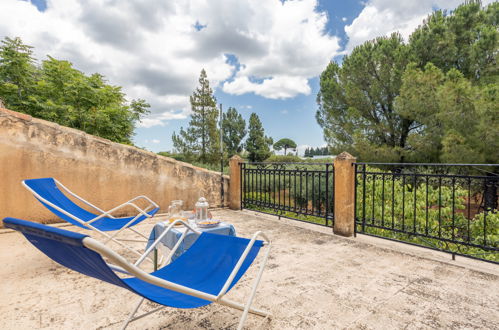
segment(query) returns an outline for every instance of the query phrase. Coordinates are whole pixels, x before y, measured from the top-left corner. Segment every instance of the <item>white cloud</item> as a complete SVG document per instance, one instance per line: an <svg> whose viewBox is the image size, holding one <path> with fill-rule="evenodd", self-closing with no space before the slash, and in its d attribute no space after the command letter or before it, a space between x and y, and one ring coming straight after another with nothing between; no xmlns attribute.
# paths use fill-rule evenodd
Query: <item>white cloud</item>
<svg viewBox="0 0 499 330"><path fill-rule="evenodd" d="M148 128L155 126L165 126L165 122L160 119L154 118L145 118L140 121L137 126L139 127Z"/></svg>
<svg viewBox="0 0 499 330"><path fill-rule="evenodd" d="M303 144L305 145L298 145L297 148L296 147L299 156L304 156L305 151L306 149L312 147L309 145Z"/></svg>
<svg viewBox="0 0 499 330"><path fill-rule="evenodd" d="M164 126L168 124L168 121L178 119L184 119L186 118L186 114L184 112L180 112L176 113L172 111L168 111L166 112L152 115L147 118L142 119L141 122L139 122L137 126L147 128L155 126Z"/></svg>
<svg viewBox="0 0 499 330"><path fill-rule="evenodd" d="M244 53L238 55L239 62L242 64L233 81L224 83L223 90L228 93L239 95L251 92L264 97L274 99L284 99L293 97L299 94L309 95L310 91L308 79L316 76L322 72L330 59L338 53L339 47L338 38L327 34L325 30L327 19L326 13L316 11L316 0L306 0L304 1L287 1L283 3L272 1L259 2L251 8L257 14L255 18L261 16L260 22L251 33L260 44L265 46L266 51L256 56Z"/></svg>
<svg viewBox="0 0 499 330"><path fill-rule="evenodd" d="M0 38L19 36L28 44L34 46L36 58L43 59L48 54L59 59L66 59L74 63L75 67L87 73L98 72L104 74L111 84L121 85L130 98L143 98L151 104L152 114L140 125L146 127L163 124L170 119L185 118L190 113L188 97L197 85L197 79L202 68L206 69L212 87L223 87L224 91L238 95L251 92L269 98L290 98L300 94L310 94L308 79L317 76L338 51L338 39L325 33L327 13L317 11L317 0L292 1L224 0L214 1L194 0L161 1L149 0L111 1L91 0L47 0L47 10L40 13L35 6L26 1L2 0L0 4ZM228 54L234 55L240 65L238 70L236 65L228 61ZM205 26L198 31L196 26Z"/></svg>
<svg viewBox="0 0 499 330"><path fill-rule="evenodd" d="M357 46L368 40L371 40L379 36L385 36L397 31L407 40L409 36L435 8L452 10L464 1L460 0L427 0L411 1L389 0L368 0L366 5L357 18L354 19L350 25L345 26L345 31L349 39L348 43L345 49L345 53L351 52L355 46ZM493 0L482 1L484 5L493 2Z"/></svg>
<svg viewBox="0 0 499 330"><path fill-rule="evenodd" d="M289 113L289 111L285 109L284 109L280 111L280 113L285 115Z"/></svg>
<svg viewBox="0 0 499 330"><path fill-rule="evenodd" d="M159 144L161 141L157 139L151 139L153 140L146 139L145 138L144 143L149 144Z"/></svg>
<svg viewBox="0 0 499 330"><path fill-rule="evenodd" d="M231 94L240 95L251 92L261 96L273 99L284 99L293 97L299 94L309 95L311 91L307 78L302 77L284 76L279 75L272 78L265 79L261 82L251 82L247 76L239 76L231 82L226 82L223 86L224 91Z"/></svg>
<svg viewBox="0 0 499 330"><path fill-rule="evenodd" d="M298 155L300 156L304 156L305 150L308 148L317 148L317 146L313 146L305 144L297 146ZM327 143L324 143L318 146L319 148L323 148L327 146Z"/></svg>
<svg viewBox="0 0 499 330"><path fill-rule="evenodd" d="M348 21L347 20L347 17L343 17L340 19L344 22Z"/></svg>

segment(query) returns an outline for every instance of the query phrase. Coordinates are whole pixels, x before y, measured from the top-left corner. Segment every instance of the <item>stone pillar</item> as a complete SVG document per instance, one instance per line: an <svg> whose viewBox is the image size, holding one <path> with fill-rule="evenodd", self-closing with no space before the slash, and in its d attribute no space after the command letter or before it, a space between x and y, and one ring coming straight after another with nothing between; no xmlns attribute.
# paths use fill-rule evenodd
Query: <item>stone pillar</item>
<svg viewBox="0 0 499 330"><path fill-rule="evenodd" d="M357 159L345 151L335 158L334 163L334 199L334 224L333 233L344 236L352 236L354 233L354 220L355 176L355 169L353 165Z"/></svg>
<svg viewBox="0 0 499 330"><path fill-rule="evenodd" d="M242 158L235 154L229 161L230 174L229 193L229 207L234 210L238 210L241 209L240 190L241 192L241 173L240 175L241 168L240 164L243 162Z"/></svg>

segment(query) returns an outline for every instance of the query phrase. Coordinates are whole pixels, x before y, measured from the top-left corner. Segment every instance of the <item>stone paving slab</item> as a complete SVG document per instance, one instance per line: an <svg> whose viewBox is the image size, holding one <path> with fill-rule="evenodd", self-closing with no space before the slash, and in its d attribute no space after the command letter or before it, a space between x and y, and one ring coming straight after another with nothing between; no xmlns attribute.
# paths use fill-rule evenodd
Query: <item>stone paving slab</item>
<svg viewBox="0 0 499 330"><path fill-rule="evenodd" d="M263 230L273 241L271 256L256 297L255 307L271 310L274 316L271 320L249 315L246 325L248 329L451 329L499 329L499 285L498 266L475 262L454 262L447 258L440 260L426 249L410 250L403 244L365 238L348 239L330 234L331 229L244 211L217 210L213 212L218 217L234 224L239 236L250 237L256 230ZM0 329L118 329L139 298L125 290L78 274L54 263L39 252L17 233L2 233L0 237L0 256L2 263L0 270ZM193 310L167 309L132 323L129 329L234 329L241 313L222 306L211 305ZM258 267L253 267L229 295L230 299L242 301L249 291ZM141 232L148 233L154 224L150 222L137 227ZM143 310L152 310L156 305L148 303Z"/></svg>

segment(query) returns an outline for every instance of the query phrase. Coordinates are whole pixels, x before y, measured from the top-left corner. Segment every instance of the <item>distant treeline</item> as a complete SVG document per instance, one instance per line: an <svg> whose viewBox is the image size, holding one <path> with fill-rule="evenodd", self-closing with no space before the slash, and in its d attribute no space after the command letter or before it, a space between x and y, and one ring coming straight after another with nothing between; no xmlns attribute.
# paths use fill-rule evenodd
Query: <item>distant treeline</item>
<svg viewBox="0 0 499 330"><path fill-rule="evenodd" d="M186 128L181 127L178 133L174 132L172 136L174 151L161 153L180 160L202 165L206 164L209 169L215 164L219 164L221 158L226 160L236 154L243 155L252 161L262 161L272 155L270 148L273 143L273 139L265 135L265 131L258 115L254 112L250 116L248 126L240 113L233 107L229 107L227 111L223 113L221 124L219 118L220 114L215 96L209 82L206 71L203 69L200 74L198 86L190 97L191 113L190 120ZM220 144L222 139L222 147Z"/></svg>
<svg viewBox="0 0 499 330"><path fill-rule="evenodd" d="M326 155L331 155L331 152L330 152L328 147L326 145L325 147L309 148L305 149L304 156L307 157L319 156Z"/></svg>

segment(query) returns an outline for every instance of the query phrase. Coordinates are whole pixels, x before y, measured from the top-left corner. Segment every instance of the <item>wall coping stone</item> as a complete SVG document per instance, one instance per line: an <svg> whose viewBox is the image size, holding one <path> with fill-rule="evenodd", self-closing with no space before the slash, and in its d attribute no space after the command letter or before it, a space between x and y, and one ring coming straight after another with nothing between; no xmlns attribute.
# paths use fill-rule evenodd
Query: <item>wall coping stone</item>
<svg viewBox="0 0 499 330"><path fill-rule="evenodd" d="M48 126L67 134L76 134L84 137L88 139L93 139L113 147L128 149L132 152L136 152L149 157L155 157L166 160L171 163L201 171L213 174L220 175L220 172L210 170L200 167L192 165L192 164L176 160L170 157L163 156L137 147L115 142L104 138L89 134L80 130L61 125L53 122L41 119L22 113L14 111L4 108L0 108L0 117L4 117L15 118L27 122L33 125L41 125ZM229 176L224 174L224 179L229 179Z"/></svg>

